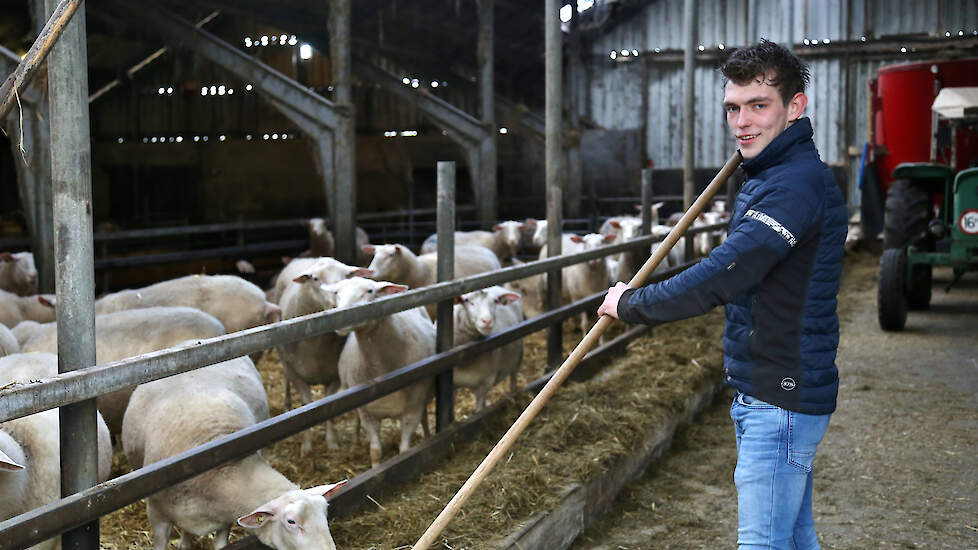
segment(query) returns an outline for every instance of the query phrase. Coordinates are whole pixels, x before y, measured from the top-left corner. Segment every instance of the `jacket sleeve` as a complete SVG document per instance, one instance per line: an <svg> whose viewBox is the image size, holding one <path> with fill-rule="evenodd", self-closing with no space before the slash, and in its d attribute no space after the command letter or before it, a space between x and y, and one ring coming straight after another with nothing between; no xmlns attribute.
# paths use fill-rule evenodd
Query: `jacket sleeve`
<svg viewBox="0 0 978 550"><path fill-rule="evenodd" d="M821 196L798 186L774 185L750 204L734 229L722 245L714 249L707 258L672 278L623 293L618 304L618 317L628 323L654 325L687 318L705 313L717 306L728 303L760 282L775 265L787 256L802 238L811 230L821 208Z"/></svg>

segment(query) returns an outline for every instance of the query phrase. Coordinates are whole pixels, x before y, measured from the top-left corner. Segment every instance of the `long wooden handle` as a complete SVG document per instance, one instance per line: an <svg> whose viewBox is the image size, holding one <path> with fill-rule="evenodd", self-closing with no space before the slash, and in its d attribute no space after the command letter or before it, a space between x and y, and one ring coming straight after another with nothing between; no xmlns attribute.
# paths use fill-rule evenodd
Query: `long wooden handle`
<svg viewBox="0 0 978 550"><path fill-rule="evenodd" d="M575 348L536 397L532 401L460 489L412 548L412 550L427 550L480 484L511 447L533 419L542 409L584 357L595 345L615 319L604 314ZM739 151L731 156L714 179L685 213L677 224L629 283L629 288L636 288L643 284L728 178L741 163L742 159Z"/></svg>

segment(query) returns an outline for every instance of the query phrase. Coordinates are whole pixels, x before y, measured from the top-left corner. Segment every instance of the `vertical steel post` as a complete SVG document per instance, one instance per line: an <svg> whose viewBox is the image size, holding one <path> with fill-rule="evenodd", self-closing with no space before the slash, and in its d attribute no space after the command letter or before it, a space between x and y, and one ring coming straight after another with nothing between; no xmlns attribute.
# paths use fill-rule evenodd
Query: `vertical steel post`
<svg viewBox="0 0 978 550"><path fill-rule="evenodd" d="M59 372L66 372L95 365L94 285L91 184L91 150L88 105L88 74L85 8L82 4L50 53L48 64L51 140L51 166L53 191L59 363ZM67 496L84 490L96 484L98 472L96 406L95 399L60 408L61 494ZM98 520L62 534L62 548L74 550L97 550L99 546ZM52 13L57 1L48 0L44 6Z"/></svg>
<svg viewBox="0 0 978 550"><path fill-rule="evenodd" d="M581 35L579 15L575 2L571 2L571 8L570 31L568 39L568 71L566 88L569 92L567 96L566 106L569 117L568 125L571 131L568 139L569 143L563 143L566 153L565 159L567 164L564 170L566 191L565 196L568 200L565 205L566 215L571 218L579 218L582 214L582 171L580 157L580 149L581 135L579 109L580 105L579 94L579 81L582 77L581 64Z"/></svg>
<svg viewBox="0 0 978 550"><path fill-rule="evenodd" d="M346 114L335 134L333 151L335 175L335 203L333 225L335 244L335 255L338 260L350 265L356 265L357 254L355 240L355 212L357 204L355 162L355 143L356 139L355 108L352 102L350 32L351 0L332 0L329 4L330 49L333 83L336 103Z"/></svg>
<svg viewBox="0 0 978 550"><path fill-rule="evenodd" d="M651 232L651 226L652 218L651 214L652 188L653 181L652 172L652 168L644 168L641 173L641 206L642 210L641 217L641 235L649 235Z"/></svg>
<svg viewBox="0 0 978 550"><path fill-rule="evenodd" d="M31 232L31 244L38 273L38 292L43 293L55 293L55 270L53 220L53 202L50 166L50 121L47 90L42 86L32 82L31 87L38 87L39 102L35 105L36 112L34 117L24 116L25 123L34 139L30 141L26 135L30 167L23 167L30 172L26 186L21 188L21 198ZM44 0L31 0L30 7L35 29L39 33L58 2L46 4ZM29 200L24 200L25 195L31 196ZM18 166L24 159L18 159Z"/></svg>
<svg viewBox="0 0 978 550"><path fill-rule="evenodd" d="M497 147L497 130L495 116L494 81L494 0L478 0L478 30L477 53L481 110L481 122L488 132L488 136L482 142L479 147L480 160L478 170L478 181L476 185L482 190L476 195L480 198L478 206L478 216L482 229L488 229L496 222L498 215Z"/></svg>
<svg viewBox="0 0 978 550"><path fill-rule="evenodd" d="M455 187L455 162L439 161L437 165L437 277L439 282L452 280L454 276ZM453 381L453 371L449 370L436 376L436 431L442 431L454 422L455 396ZM437 316L436 352L446 351L453 347L453 314L454 300L449 299L437 303Z"/></svg>
<svg viewBox="0 0 978 550"><path fill-rule="evenodd" d="M546 0L544 20L545 48L545 165L548 236L547 240L548 256L560 255L563 216L562 139L562 41L557 0ZM560 323L547 329L548 369L555 369L562 363L562 327ZM552 309L560 306L562 295L561 269L547 272L547 308Z"/></svg>
<svg viewBox="0 0 978 550"><path fill-rule="evenodd" d="M684 53L684 71L685 95L683 127L684 159L683 184L683 199L684 211L690 207L695 197L694 161L695 157L695 127L694 123L695 113L695 57L697 45L696 24L696 0L685 0L684 13L684 29L686 40L686 45Z"/></svg>

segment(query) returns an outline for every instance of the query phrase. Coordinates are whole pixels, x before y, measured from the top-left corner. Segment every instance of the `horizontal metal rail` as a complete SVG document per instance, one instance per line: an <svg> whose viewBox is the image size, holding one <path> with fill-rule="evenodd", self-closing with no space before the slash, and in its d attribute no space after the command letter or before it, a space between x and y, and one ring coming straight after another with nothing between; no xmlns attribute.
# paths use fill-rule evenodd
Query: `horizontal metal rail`
<svg viewBox="0 0 978 550"><path fill-rule="evenodd" d="M662 240L662 236L645 236L625 243L615 244L584 252L559 256L412 290L353 308L334 309L278 322L200 341L193 345L172 348L66 373L34 383L11 386L0 390L0 422L63 406L187 371L358 324L368 320L451 298L475 290L519 279L609 255L645 247ZM695 228L690 233L720 229L724 223Z"/></svg>
<svg viewBox="0 0 978 550"><path fill-rule="evenodd" d="M453 368L457 364L469 360L585 311L595 309L603 298L603 291L582 300L545 313L531 320L524 321L492 336L439 353L375 379L320 399L314 402L142 468L0 523L0 550L26 547L83 524L194 476L254 452L272 443L293 435L412 384ZM656 276L661 279L688 268L690 263Z"/></svg>
<svg viewBox="0 0 978 550"><path fill-rule="evenodd" d="M239 256L247 254L288 251L304 247L309 243L307 239L295 240L273 241L247 245L213 248L178 252L107 258L95 261L94 266L96 270L180 262L190 260L205 258L215 258L225 256Z"/></svg>

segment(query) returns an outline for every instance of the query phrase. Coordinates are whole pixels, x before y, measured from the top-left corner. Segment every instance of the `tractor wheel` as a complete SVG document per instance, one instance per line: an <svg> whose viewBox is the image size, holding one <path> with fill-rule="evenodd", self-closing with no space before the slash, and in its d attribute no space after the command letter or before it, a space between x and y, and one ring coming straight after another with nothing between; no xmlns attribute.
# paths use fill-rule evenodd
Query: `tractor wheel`
<svg viewBox="0 0 978 550"><path fill-rule="evenodd" d="M888 331L898 331L904 328L907 316L907 299L904 289L906 274L906 258L905 249L884 249L879 271L877 304L878 308L878 319L881 329Z"/></svg>
<svg viewBox="0 0 978 550"><path fill-rule="evenodd" d="M932 291L932 265L928 264L913 264L910 269L908 285L906 290L907 302L908 307L913 310L924 310L929 309Z"/></svg>
<svg viewBox="0 0 978 550"><path fill-rule="evenodd" d="M927 226L933 215L933 206L931 194L925 186L911 180L901 179L893 181L890 185L886 196L884 222L884 249L901 249L910 244L916 244L927 237Z"/></svg>

